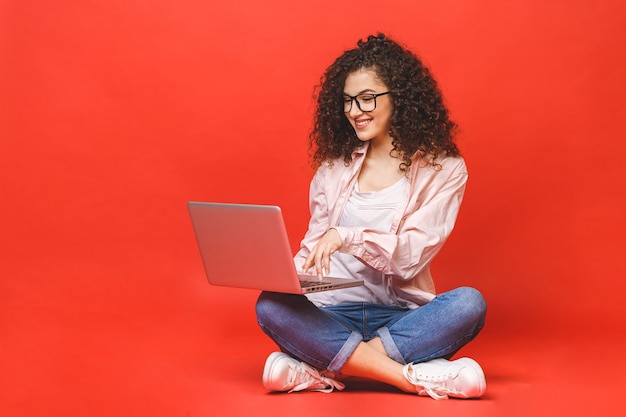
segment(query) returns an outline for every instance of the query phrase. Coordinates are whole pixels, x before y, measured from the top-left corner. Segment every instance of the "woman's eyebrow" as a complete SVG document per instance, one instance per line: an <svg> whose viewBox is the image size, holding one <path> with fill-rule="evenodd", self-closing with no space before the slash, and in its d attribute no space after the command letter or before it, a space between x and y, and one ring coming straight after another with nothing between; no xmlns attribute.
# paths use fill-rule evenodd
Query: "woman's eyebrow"
<svg viewBox="0 0 626 417"><path fill-rule="evenodd" d="M370 88L368 88L363 90L362 90L355 95L358 95L368 93L373 93L376 91ZM344 91L343 95L350 96L349 94Z"/></svg>

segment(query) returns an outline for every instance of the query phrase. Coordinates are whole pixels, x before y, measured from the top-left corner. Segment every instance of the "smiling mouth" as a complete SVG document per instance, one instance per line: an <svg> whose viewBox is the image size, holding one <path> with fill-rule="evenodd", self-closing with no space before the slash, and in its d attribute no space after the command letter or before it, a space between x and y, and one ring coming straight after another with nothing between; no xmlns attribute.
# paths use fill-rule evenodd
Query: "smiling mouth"
<svg viewBox="0 0 626 417"><path fill-rule="evenodd" d="M358 128L363 128L367 126L371 121L371 119L367 119L369 120L365 120L355 121L355 126Z"/></svg>

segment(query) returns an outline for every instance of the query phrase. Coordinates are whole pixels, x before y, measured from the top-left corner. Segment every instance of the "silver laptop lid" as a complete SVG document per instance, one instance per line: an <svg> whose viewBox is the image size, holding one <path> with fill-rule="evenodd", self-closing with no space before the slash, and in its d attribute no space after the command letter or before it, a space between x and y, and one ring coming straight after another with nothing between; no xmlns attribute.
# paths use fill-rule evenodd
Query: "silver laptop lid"
<svg viewBox="0 0 626 417"><path fill-rule="evenodd" d="M277 206L199 202L189 202L188 207L200 252L208 280L213 285L257 289L269 291L296 293L302 292L293 261L293 257L282 215L281 209Z"/></svg>

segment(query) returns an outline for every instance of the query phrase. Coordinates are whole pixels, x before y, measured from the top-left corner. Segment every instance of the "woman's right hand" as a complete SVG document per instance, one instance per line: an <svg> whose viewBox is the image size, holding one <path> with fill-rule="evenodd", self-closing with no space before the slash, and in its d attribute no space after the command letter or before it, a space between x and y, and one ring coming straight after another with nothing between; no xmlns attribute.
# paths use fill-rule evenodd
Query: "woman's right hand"
<svg viewBox="0 0 626 417"><path fill-rule="evenodd" d="M320 278L329 274L330 272L330 256L337 251L340 250L343 245L343 241L337 230L330 228L313 248L307 258L303 266L303 270L305 273L309 273L310 268L315 267L315 274Z"/></svg>

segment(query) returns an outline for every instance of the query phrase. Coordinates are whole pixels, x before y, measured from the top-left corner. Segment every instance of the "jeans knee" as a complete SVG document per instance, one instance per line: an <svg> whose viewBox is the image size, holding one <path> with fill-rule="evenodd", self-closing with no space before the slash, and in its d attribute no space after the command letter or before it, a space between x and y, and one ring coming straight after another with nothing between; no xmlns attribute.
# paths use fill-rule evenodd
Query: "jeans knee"
<svg viewBox="0 0 626 417"><path fill-rule="evenodd" d="M257 300L255 308L256 310L257 320L259 324L266 323L275 315L276 305L275 300L272 293L266 292L262 292Z"/></svg>
<svg viewBox="0 0 626 417"><path fill-rule="evenodd" d="M256 303L256 307L257 320L261 326L268 325L283 325L289 321L301 308L303 300L306 300L303 295L282 293L268 292L263 291L260 295Z"/></svg>
<svg viewBox="0 0 626 417"><path fill-rule="evenodd" d="M457 301L463 311L468 315L475 317L475 319L482 322L486 316L487 304L482 294L474 288L470 287L460 287L453 291L456 293Z"/></svg>

